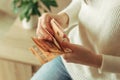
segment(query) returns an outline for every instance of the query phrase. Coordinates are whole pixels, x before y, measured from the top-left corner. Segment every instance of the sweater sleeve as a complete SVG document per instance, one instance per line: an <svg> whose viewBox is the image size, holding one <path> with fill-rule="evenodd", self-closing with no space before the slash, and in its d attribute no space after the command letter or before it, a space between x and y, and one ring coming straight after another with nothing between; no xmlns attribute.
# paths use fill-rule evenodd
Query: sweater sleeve
<svg viewBox="0 0 120 80"><path fill-rule="evenodd" d="M69 25L67 26L71 26L78 22L78 16L80 9L81 4L81 0L72 0L70 4L67 6L69 7L67 7L59 13L65 12L69 17Z"/></svg>
<svg viewBox="0 0 120 80"><path fill-rule="evenodd" d="M107 55L103 55L103 60L101 68L99 70L100 74L103 70L104 71L116 73L120 73L120 57Z"/></svg>
<svg viewBox="0 0 120 80"><path fill-rule="evenodd" d="M120 73L120 42L119 44L120 38L120 6L118 6L114 8L111 10L110 16L109 14L106 22L107 26L106 24L104 31L103 32L103 36L105 39L103 42L102 46L100 47L102 47L101 51L103 58L102 65L100 69L99 70L100 72L104 71L116 73ZM109 26L108 24L109 22Z"/></svg>

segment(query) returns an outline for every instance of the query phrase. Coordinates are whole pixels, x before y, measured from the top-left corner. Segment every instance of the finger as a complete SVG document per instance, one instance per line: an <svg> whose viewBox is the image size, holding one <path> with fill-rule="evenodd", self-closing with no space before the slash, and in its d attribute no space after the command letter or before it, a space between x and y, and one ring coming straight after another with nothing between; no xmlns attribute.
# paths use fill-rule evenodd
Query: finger
<svg viewBox="0 0 120 80"><path fill-rule="evenodd" d="M50 33L42 27L41 28L41 33L44 37L44 39L52 41L52 37ZM42 25L41 24L41 26L42 26Z"/></svg>
<svg viewBox="0 0 120 80"><path fill-rule="evenodd" d="M72 53L72 50L68 48L65 48L64 51L66 53Z"/></svg>
<svg viewBox="0 0 120 80"><path fill-rule="evenodd" d="M42 44L41 41L36 38L32 38L34 42L35 42L37 46L40 46L38 47L44 50L45 51L49 51L46 49L47 48L43 46L43 42Z"/></svg>
<svg viewBox="0 0 120 80"><path fill-rule="evenodd" d="M41 23L43 28L47 30L48 32L49 30L49 33L53 34L53 30L52 30L50 22L51 20L52 19L50 14L44 14L42 17Z"/></svg>
<svg viewBox="0 0 120 80"><path fill-rule="evenodd" d="M51 32L48 31L48 29L46 29L46 28L50 28L51 29L48 25L46 28L44 28L45 24L49 22L44 23L44 25L42 24L42 21L45 22L45 21L43 21L44 20L44 18L41 18L40 25L41 27L40 28L41 28L41 32L44 32L42 34L46 36L46 39L48 38L49 40L52 40L51 34L53 33L53 30L51 30ZM43 19L43 20L42 19ZM52 33L51 33L52 32Z"/></svg>
<svg viewBox="0 0 120 80"><path fill-rule="evenodd" d="M77 49L83 48L83 46L75 44L73 44L69 42L63 40L61 43L61 44L64 48L68 48L74 51Z"/></svg>
<svg viewBox="0 0 120 80"><path fill-rule="evenodd" d="M47 31L42 27L41 22L41 18L39 18L38 28L37 31L37 35L40 37L44 38L45 39L52 40L52 39ZM39 35L40 35L41 36L39 36Z"/></svg>
<svg viewBox="0 0 120 80"><path fill-rule="evenodd" d="M40 27L41 20L41 16L40 18L39 16L38 21L36 32L36 35L39 35L41 26Z"/></svg>
<svg viewBox="0 0 120 80"><path fill-rule="evenodd" d="M53 20L52 18L51 23L54 22L57 27L58 27L61 32L63 32L63 29L59 23L54 19Z"/></svg>
<svg viewBox="0 0 120 80"><path fill-rule="evenodd" d="M67 48L73 49L72 48L72 44L68 42L65 40L64 39L61 43L62 47Z"/></svg>
<svg viewBox="0 0 120 80"><path fill-rule="evenodd" d="M46 34L43 30L41 27L39 31L37 31L37 37L40 39L45 39L49 38L47 34L46 36Z"/></svg>
<svg viewBox="0 0 120 80"><path fill-rule="evenodd" d="M41 24L40 26L41 21L41 17L38 18L38 23L36 31L36 34L39 39L43 39L44 37L42 33L41 35Z"/></svg>
<svg viewBox="0 0 120 80"><path fill-rule="evenodd" d="M69 62L73 61L71 60L72 58L71 53L66 53L68 54L64 54L62 55L64 59L68 62Z"/></svg>
<svg viewBox="0 0 120 80"><path fill-rule="evenodd" d="M40 39L44 39L44 37L40 32L38 33L37 34L37 38Z"/></svg>
<svg viewBox="0 0 120 80"><path fill-rule="evenodd" d="M63 37L65 39L66 39L67 42L71 42L70 41L67 35L65 33Z"/></svg>
<svg viewBox="0 0 120 80"><path fill-rule="evenodd" d="M36 34L39 35L39 33L43 35L46 34L44 30L42 29L42 25L41 24L42 18L40 17L38 21L38 25L37 29Z"/></svg>

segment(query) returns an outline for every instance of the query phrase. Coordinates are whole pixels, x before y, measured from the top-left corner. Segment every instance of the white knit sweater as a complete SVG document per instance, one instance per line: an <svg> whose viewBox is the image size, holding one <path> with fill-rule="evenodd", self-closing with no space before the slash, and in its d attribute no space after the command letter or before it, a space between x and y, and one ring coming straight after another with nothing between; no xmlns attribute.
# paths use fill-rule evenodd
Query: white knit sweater
<svg viewBox="0 0 120 80"><path fill-rule="evenodd" d="M72 77L75 80L120 80L120 0L85 0L87 1L87 5L84 1L84 0L73 0L69 6L64 10L61 12L66 12L70 18L70 25L77 23L79 23L79 27L75 27L69 34L70 39L71 37L71 42L73 43L82 45L87 47L96 52L96 54L101 54L103 55L103 59L101 68L99 69L78 64L68 63L67 64L63 58L63 61L69 73Z"/></svg>

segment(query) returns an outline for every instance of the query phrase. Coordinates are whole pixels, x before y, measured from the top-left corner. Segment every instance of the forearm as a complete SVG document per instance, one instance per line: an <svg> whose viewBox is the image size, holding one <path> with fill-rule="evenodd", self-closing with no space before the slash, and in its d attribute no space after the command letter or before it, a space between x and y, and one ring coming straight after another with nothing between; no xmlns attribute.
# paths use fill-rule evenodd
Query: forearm
<svg viewBox="0 0 120 80"><path fill-rule="evenodd" d="M86 59L85 63L82 63L85 65L97 68L100 68L102 64L102 55L97 54L90 51L91 52L89 52L84 55L86 55ZM90 53L92 54L89 54Z"/></svg>
<svg viewBox="0 0 120 80"><path fill-rule="evenodd" d="M100 68L102 63L102 55L99 55L87 48L80 45L70 43L66 42L62 42L61 46L62 44L62 46L71 50L72 51L68 53L63 55L64 59L68 62L77 63L77 64L81 64L94 67L96 68Z"/></svg>

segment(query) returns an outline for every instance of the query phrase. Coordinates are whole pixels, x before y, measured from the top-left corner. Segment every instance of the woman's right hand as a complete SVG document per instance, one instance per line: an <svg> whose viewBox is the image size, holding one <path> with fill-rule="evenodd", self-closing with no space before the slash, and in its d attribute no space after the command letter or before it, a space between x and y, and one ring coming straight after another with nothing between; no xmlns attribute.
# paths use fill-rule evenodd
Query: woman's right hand
<svg viewBox="0 0 120 80"><path fill-rule="evenodd" d="M54 14L53 13L46 13L44 14L41 17L40 16L38 21L37 31L36 31L36 34L37 34L38 38L47 39L47 40L52 40L52 38L50 37L49 33L51 34L53 34L53 31L51 27L50 21L51 22L51 19L55 19L59 23L60 26L62 26L62 28L64 28L68 26L69 18L68 15L66 13ZM48 33L48 32L50 32Z"/></svg>

